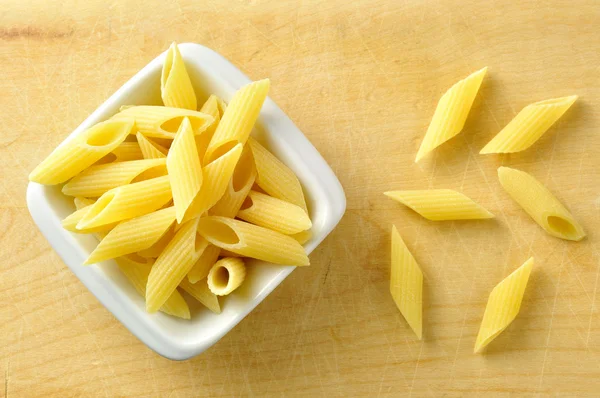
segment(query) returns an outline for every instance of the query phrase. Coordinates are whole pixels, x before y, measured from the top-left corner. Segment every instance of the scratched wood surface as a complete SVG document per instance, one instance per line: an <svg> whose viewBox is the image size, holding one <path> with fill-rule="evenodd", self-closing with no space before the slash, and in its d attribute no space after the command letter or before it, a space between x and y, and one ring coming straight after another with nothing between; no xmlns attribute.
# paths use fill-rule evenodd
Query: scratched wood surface
<svg viewBox="0 0 600 398"><path fill-rule="evenodd" d="M600 264L600 58L598 30L600 6L596 1L549 0L415 1L305 1L294 4L277 1L76 1L8 0L0 17L0 296L0 392L7 397L46 396L384 396L539 395L596 396L600 390L600 318L598 291ZM102 307L62 263L32 223L24 202L28 172L91 112L132 75L173 41L202 43L223 54L252 78L272 78L272 97L309 137L338 175L347 193L348 211L338 227L311 257L313 266L294 272L272 295L226 337L200 357L180 363L159 357L138 341ZM590 235L581 243L564 242L546 235L501 190L494 171L500 165L510 165L533 173L565 202ZM529 151L509 156L478 156L479 149L528 102L570 94L581 96L570 112ZM487 64L489 72L463 132L419 165L412 161L440 94L459 79ZM395 307L388 292L390 224L395 223L421 265L425 276L424 341L417 341ZM490 347L485 356L471 353L488 294L494 285L531 255L537 260L519 317ZM386 189L457 188L498 215L494 221L429 223L381 195Z"/></svg>

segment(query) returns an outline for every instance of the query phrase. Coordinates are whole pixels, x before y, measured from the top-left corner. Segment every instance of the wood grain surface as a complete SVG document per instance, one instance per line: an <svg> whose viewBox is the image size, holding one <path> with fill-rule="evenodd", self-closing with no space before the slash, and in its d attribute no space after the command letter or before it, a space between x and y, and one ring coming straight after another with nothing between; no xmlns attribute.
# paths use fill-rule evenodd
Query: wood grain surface
<svg viewBox="0 0 600 398"><path fill-rule="evenodd" d="M0 396L11 397L346 396L598 396L600 392L600 105L600 3L594 0L368 1L201 1L6 0L0 18L0 383ZM339 176L347 194L348 210L337 229L311 256L312 267L297 270L241 324L203 355L185 362L170 362L146 348L104 309L63 264L33 224L24 202L28 172L92 111L151 59L167 48L171 41L203 43L227 57L251 78L272 78L272 97L311 140ZM496 167L506 164L533 173L569 207L590 235L578 244L549 237L505 194L497 181ZM412 162L439 97L451 84L485 65L490 68L463 132L418 165ZM531 150L508 156L478 155L478 150L527 103L572 94L581 96L573 107ZM388 290L390 230L394 222L424 271L424 340L417 341L393 303ZM488 294L495 284L533 254L537 260L518 319L479 356L471 353ZM498 215L493 221L432 223L381 195L389 190L430 188L457 188Z"/></svg>

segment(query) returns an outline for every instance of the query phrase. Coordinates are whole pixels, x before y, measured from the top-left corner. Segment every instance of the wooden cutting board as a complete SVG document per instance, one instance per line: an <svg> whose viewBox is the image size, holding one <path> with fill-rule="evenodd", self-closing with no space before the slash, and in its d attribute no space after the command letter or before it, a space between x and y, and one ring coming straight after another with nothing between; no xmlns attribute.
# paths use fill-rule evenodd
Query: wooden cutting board
<svg viewBox="0 0 600 398"><path fill-rule="evenodd" d="M9 397L36 396L389 396L536 395L596 396L600 393L600 230L600 56L599 45L600 3L594 0L380 1L209 1L24 1L8 0L0 17L0 122L0 386L0 394ZM295 272L271 296L225 338L201 356L179 364L153 354L108 313L62 263L32 223L24 203L28 172L57 144L114 91L173 41L202 43L223 54L252 78L272 78L272 98L285 110L329 162L345 187L349 209L338 227L311 257L312 266ZM500 164L516 167L534 174L568 206L590 236L578 244L549 237L503 192L495 173ZM572 93L581 99L531 150L508 156L479 156L478 152L525 104ZM417 165L414 157L440 95L453 83L485 65L490 68L463 132ZM424 340L418 342L391 300L388 289L390 230L395 223L424 271ZM473 355L472 349L488 295L493 286L533 254L537 262L519 316L483 355ZM494 221L432 223L381 195L388 189L450 188L460 190L497 215Z"/></svg>

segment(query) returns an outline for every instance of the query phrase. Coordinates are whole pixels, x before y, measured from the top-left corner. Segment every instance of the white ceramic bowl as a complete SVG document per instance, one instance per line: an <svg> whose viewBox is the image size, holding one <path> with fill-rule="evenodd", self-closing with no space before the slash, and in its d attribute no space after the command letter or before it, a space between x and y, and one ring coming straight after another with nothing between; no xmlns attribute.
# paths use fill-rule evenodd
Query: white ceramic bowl
<svg viewBox="0 0 600 398"><path fill-rule="evenodd" d="M131 286L112 260L90 266L81 265L97 244L95 237L70 233L62 229L60 221L75 209L71 199L61 194L60 187L48 187L30 182L27 192L27 204L34 221L51 245L70 269L106 308L137 337L149 347L161 355L171 359L182 360L198 355L215 343L236 325L285 279L296 267L269 264L257 261L249 266L247 280L235 293L221 301L223 313L216 315L189 299L192 320L182 320L160 313L146 314L144 300ZM345 210L346 200L340 183L327 163L297 127L271 99L266 99L254 135L260 141L295 172L304 187L313 223L313 238L304 245L309 254L315 249L339 222ZM201 105L211 92L228 101L236 90L251 81L240 70L216 52L197 44L187 43L179 46ZM165 52L151 62L126 83L82 123L67 139L74 137L94 124L107 119L117 112L122 104L160 104L160 75ZM318 267L322 264L313 263L311 267Z"/></svg>

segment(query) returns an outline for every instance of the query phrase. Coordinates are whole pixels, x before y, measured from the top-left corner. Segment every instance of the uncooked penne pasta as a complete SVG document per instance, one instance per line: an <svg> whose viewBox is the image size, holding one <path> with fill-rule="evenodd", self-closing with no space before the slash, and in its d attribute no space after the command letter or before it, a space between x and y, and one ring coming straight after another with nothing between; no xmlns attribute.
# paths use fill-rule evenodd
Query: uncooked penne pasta
<svg viewBox="0 0 600 398"><path fill-rule="evenodd" d="M481 154L500 153L512 153L522 151L530 147L568 110L578 97L574 95L572 96L546 100L534 103L527 106L520 111L514 119L506 126L480 151Z"/></svg>
<svg viewBox="0 0 600 398"><path fill-rule="evenodd" d="M174 237L157 259L153 266L149 276L146 292L146 310L151 313L157 311L174 291L184 278L207 245L206 240L197 234L198 219L193 219L183 225L177 232Z"/></svg>
<svg viewBox="0 0 600 398"><path fill-rule="evenodd" d="M163 147L155 142L144 136L142 133L138 132L136 135L137 141L143 157L145 159L155 159L166 158L167 152L168 154L168 149Z"/></svg>
<svg viewBox="0 0 600 398"><path fill-rule="evenodd" d="M166 161L177 218L178 223L181 223L188 209L200 191L203 181L203 174L194 139L194 133L189 120L186 116L183 121L170 149Z"/></svg>
<svg viewBox="0 0 600 398"><path fill-rule="evenodd" d="M79 210L85 207L92 205L95 201L95 200L83 197L75 197L74 199L74 203L76 210Z"/></svg>
<svg viewBox="0 0 600 398"><path fill-rule="evenodd" d="M134 255L130 255L115 259L120 270L127 278L131 283L139 294L145 297L146 293L146 287L149 275L151 271L153 260L140 258ZM162 312L185 319L190 319L190 312L187 304L179 292L175 289L159 310Z"/></svg>
<svg viewBox="0 0 600 398"><path fill-rule="evenodd" d="M177 45L174 41L167 52L163 65L161 77L161 95L164 105L170 107L189 109L195 111L197 108L197 102L195 93L183 59Z"/></svg>
<svg viewBox="0 0 600 398"><path fill-rule="evenodd" d="M410 208L425 218L432 221L455 220L482 219L494 218L494 215L478 204L466 196L456 191L448 189L432 189L430 190L416 190L394 191L384 192L385 195L401 203Z"/></svg>
<svg viewBox="0 0 600 398"><path fill-rule="evenodd" d="M118 223L111 223L95 227L78 229L77 226L81 220L91 209L93 205L89 205L79 209L68 216L62 220L61 224L64 229L76 233L82 233L86 234L88 233L107 232L114 228Z"/></svg>
<svg viewBox="0 0 600 398"><path fill-rule="evenodd" d="M166 176L166 164L165 159L152 159L150 160L137 160L99 165L91 166L73 178L63 186L62 190L63 194L71 196L98 197L109 190L133 182L138 177L147 171L154 168L156 173L161 173Z"/></svg>
<svg viewBox="0 0 600 398"><path fill-rule="evenodd" d="M269 79L264 79L249 84L238 90L234 95L223 115L223 116L216 129L206 152L203 164L208 164L216 159L229 148L232 142L237 143L245 144L258 118L260 111L269 91L270 83Z"/></svg>
<svg viewBox="0 0 600 398"><path fill-rule="evenodd" d="M256 166L257 171L256 184L268 194L276 198L284 200L301 207L308 213L305 199L302 187L297 177L292 170L291 170L252 137L247 141L252 151Z"/></svg>
<svg viewBox="0 0 600 398"><path fill-rule="evenodd" d="M143 155L140 146L135 142L123 142L111 152L116 158L112 162L122 162L134 160L139 160L143 159Z"/></svg>
<svg viewBox="0 0 600 398"><path fill-rule="evenodd" d="M396 305L409 325L415 333L420 341L422 337L422 301L423 279L422 271L402 239L395 226L393 226L392 231L390 291Z"/></svg>
<svg viewBox="0 0 600 398"><path fill-rule="evenodd" d="M200 110L200 112L207 114L213 117L214 121L204 132L199 135L198 134L195 138L198 155L203 162L204 156L212 138L217 127L220 121L222 114L218 102L218 97L215 95L211 95L203 105Z"/></svg>
<svg viewBox="0 0 600 398"><path fill-rule="evenodd" d="M206 279L204 279L196 283L190 283L185 277L179 285L180 289L181 288L206 307L213 312L217 314L221 313L221 310L218 298L214 293L212 293L208 287Z"/></svg>
<svg viewBox="0 0 600 398"><path fill-rule="evenodd" d="M221 249L218 247L208 243L207 248L203 252L190 270L187 275L187 279L192 283L196 283L201 280L207 277L211 267L215 264L218 259Z"/></svg>
<svg viewBox="0 0 600 398"><path fill-rule="evenodd" d="M241 208L237 214L237 218L287 235L295 234L310 229L312 225L311 221L306 212L300 207L285 201L254 191L250 191Z"/></svg>
<svg viewBox="0 0 600 398"><path fill-rule="evenodd" d="M586 235L582 227L564 206L545 186L532 176L525 172L507 167L500 167L498 170L499 179L501 184L506 191L546 232L553 236L563 239L577 241L583 239Z"/></svg>
<svg viewBox="0 0 600 398"><path fill-rule="evenodd" d="M230 294L242 284L246 275L246 270L243 259L237 258L223 258L215 263L208 274L207 281L208 287L212 293L218 296L224 296Z"/></svg>
<svg viewBox="0 0 600 398"><path fill-rule="evenodd" d="M161 238L175 221L175 207L158 210L158 211L125 221L119 224L108 233L101 241L96 248L85 261L83 265L91 264L137 252L149 248Z"/></svg>
<svg viewBox="0 0 600 398"><path fill-rule="evenodd" d="M78 174L112 151L123 142L130 133L134 124L130 121L114 121L110 120L95 125L57 148L30 173L28 180L46 185L56 185L64 182Z"/></svg>
<svg viewBox="0 0 600 398"><path fill-rule="evenodd" d="M184 117L188 117L191 123L195 134L201 134L206 128L212 124L213 118L209 115L199 112L185 109L159 106L133 106L118 113L111 118L111 121L118 121L135 122L136 131L132 132L133 135L138 131L147 137L152 137L170 139L174 138Z"/></svg>
<svg viewBox="0 0 600 398"><path fill-rule="evenodd" d="M128 219L150 213L160 208L172 199L170 185L168 176L164 176L115 188L105 193L94 203L90 209L77 224L77 228L82 230Z"/></svg>
<svg viewBox="0 0 600 398"><path fill-rule="evenodd" d="M302 231L298 233L290 235L293 238L303 245L307 242L312 238L312 234L311 230L305 230L307 231Z"/></svg>
<svg viewBox="0 0 600 398"><path fill-rule="evenodd" d="M176 230L175 225L172 225L157 242L156 241L153 245L146 249L138 251L137 254L143 257L148 258L157 258L164 250L168 244L173 238L175 236Z"/></svg>
<svg viewBox="0 0 600 398"><path fill-rule="evenodd" d="M534 262L533 257L528 260L520 267L499 283L492 291L489 297L484 314L475 345L474 352L476 353L480 352L494 339L511 324L519 312L523 297Z"/></svg>
<svg viewBox="0 0 600 398"><path fill-rule="evenodd" d="M440 145L461 132L473 103L487 70L487 67L473 73L466 78L458 82L454 85L443 95L439 101L427 131L417 154L415 162L417 162L424 156Z"/></svg>
<svg viewBox="0 0 600 398"><path fill-rule="evenodd" d="M241 221L223 217L210 216L201 218L198 225L198 233L204 237L211 244L238 254L274 263L301 266L309 265L309 260L303 247L294 239L286 235Z"/></svg>

